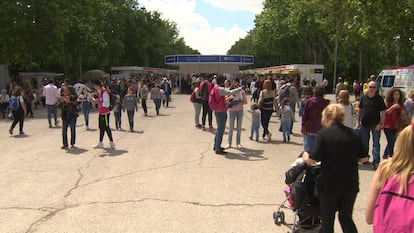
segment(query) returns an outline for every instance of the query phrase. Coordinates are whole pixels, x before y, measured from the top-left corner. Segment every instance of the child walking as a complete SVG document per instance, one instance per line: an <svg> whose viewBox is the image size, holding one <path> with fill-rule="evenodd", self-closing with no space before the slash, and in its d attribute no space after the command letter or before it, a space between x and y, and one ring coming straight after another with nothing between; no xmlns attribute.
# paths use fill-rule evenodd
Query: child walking
<svg viewBox="0 0 414 233"><path fill-rule="evenodd" d="M126 109L127 112L130 130L128 131L132 132L135 130L133 130L134 126L134 115L135 111L138 111L138 100L136 96L134 95L134 91L132 88L128 88L128 92L125 96L123 100L122 107L123 105L123 109L124 113Z"/></svg>
<svg viewBox="0 0 414 233"><path fill-rule="evenodd" d="M123 128L121 128L122 110L122 104L121 99L119 95L115 95L115 102L113 110L114 111L115 121L116 130L120 130Z"/></svg>
<svg viewBox="0 0 414 233"><path fill-rule="evenodd" d="M253 140L253 136L255 133L255 140L258 141L259 139L259 132L261 116L261 113L259 105L257 103L253 103L248 111L250 114L251 112L251 121L252 119L251 126L251 130L249 138L251 140Z"/></svg>
<svg viewBox="0 0 414 233"><path fill-rule="evenodd" d="M285 97L282 101L282 105L280 109L281 119L281 125L283 136L283 142L285 142L290 141L290 137L291 127L294 117L294 114L290 106L290 101L289 97Z"/></svg>

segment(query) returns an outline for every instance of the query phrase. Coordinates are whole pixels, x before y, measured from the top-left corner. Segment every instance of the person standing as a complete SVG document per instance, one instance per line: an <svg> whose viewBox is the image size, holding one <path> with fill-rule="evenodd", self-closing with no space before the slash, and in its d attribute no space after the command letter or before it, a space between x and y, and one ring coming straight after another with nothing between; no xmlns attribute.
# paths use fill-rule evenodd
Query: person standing
<svg viewBox="0 0 414 233"><path fill-rule="evenodd" d="M376 90L377 88L375 81L369 81L366 95L362 95L360 99L359 106L359 117L357 125L358 126L358 130L364 144L365 149L368 153L370 134L372 135L373 144L372 149L372 154L373 158L372 165L374 170L377 169L378 165L380 161L380 143L381 127L383 120L383 112L386 108L383 98L378 95Z"/></svg>
<svg viewBox="0 0 414 233"><path fill-rule="evenodd" d="M138 111L138 100L136 96L132 93L134 92L132 88L128 88L128 92L123 99L123 103L122 104L124 113L126 111L127 113L130 130L130 132L134 132L134 117L135 111Z"/></svg>
<svg viewBox="0 0 414 233"><path fill-rule="evenodd" d="M400 116L403 111L405 111L403 100L404 99L402 91L398 88L392 88L387 92L386 101L386 110L384 111L384 115L381 129L382 128L385 134L387 140L387 144L383 154L383 158L386 159L393 156L395 140L397 136L397 125L399 122Z"/></svg>
<svg viewBox="0 0 414 233"><path fill-rule="evenodd" d="M216 154L225 154L228 153L223 150L225 149L221 147L222 139L224 134L227 118L227 109L225 95L241 94L240 93L242 89L241 87L231 90L227 90L223 87L224 85L225 78L223 75L219 75L216 79L217 82L211 91L211 95L210 97L212 101L209 103L211 108L214 112L216 119L217 125L217 129L215 134L214 143L214 150Z"/></svg>
<svg viewBox="0 0 414 233"><path fill-rule="evenodd" d="M294 118L294 114L292 109L291 108L290 103L290 99L287 97L285 97L282 102L281 104L280 111L281 120L280 122L283 135L283 143L290 142L291 125Z"/></svg>
<svg viewBox="0 0 414 233"><path fill-rule="evenodd" d="M262 136L264 140L267 135L267 139L270 143L272 134L270 133L268 128L269 126L270 119L273 112L273 110L275 94L271 89L272 84L270 80L265 80L263 84L263 89L260 93L259 99L258 102L260 107L261 105L261 122L263 129L263 134Z"/></svg>
<svg viewBox="0 0 414 233"><path fill-rule="evenodd" d="M302 119L302 126L301 130L303 137L303 143L305 151L309 151L312 149L314 140L318 131L322 128L321 121L321 114L323 110L330 102L330 101L324 98L324 89L320 86L316 86L314 89L314 96L308 99L305 104Z"/></svg>
<svg viewBox="0 0 414 233"><path fill-rule="evenodd" d="M337 100L339 104L341 104L345 111L345 118L343 124L348 127L350 128L354 128L355 126L354 108L352 104L350 103L349 98L350 100L350 95L348 91L346 90L341 90L338 95L338 99Z"/></svg>
<svg viewBox="0 0 414 233"><path fill-rule="evenodd" d="M158 81L155 81L154 86L155 87L151 88L150 95L150 97L153 101L155 106L156 114L159 115L159 112L161 104L161 92L160 90Z"/></svg>
<svg viewBox="0 0 414 233"><path fill-rule="evenodd" d="M89 115L91 108L92 97L91 93L88 92L88 88L87 87L83 87L80 95L79 95L77 100L80 105L84 118L85 122L85 126L86 130L89 130Z"/></svg>
<svg viewBox="0 0 414 233"><path fill-rule="evenodd" d="M24 120L26 113L26 106L24 100L22 96L22 88L18 86L15 86L12 92L12 95L9 100L9 106L12 112L13 118L13 122L9 130L10 135L14 134L13 133L13 130L17 124L18 122L19 124L19 133L20 135L24 135L23 127L24 125Z"/></svg>
<svg viewBox="0 0 414 233"><path fill-rule="evenodd" d="M57 118L57 108L56 104L60 97L60 93L58 88L53 84L53 80L49 80L47 85L43 87L43 92L42 94L45 98L45 104L47 108L48 112L47 118L48 117L49 128L52 128L52 124L51 120L52 114L53 114L55 126L57 126L59 122Z"/></svg>
<svg viewBox="0 0 414 233"><path fill-rule="evenodd" d="M260 108L258 104L257 103L253 103L248 111L250 114L251 112L251 128L249 140L253 140L254 133L255 135L255 139L257 143L259 139L259 132L261 115Z"/></svg>
<svg viewBox="0 0 414 233"><path fill-rule="evenodd" d="M404 204L413 203L414 192L414 123L411 124L400 132L396 142L396 149L392 159L385 160L381 162L372 180L366 206L365 219L368 224L373 224L373 233L402 232L413 232L414 228L414 223L411 212L406 209L400 209ZM413 205L411 204L405 207L411 206L411 210Z"/></svg>
<svg viewBox="0 0 414 233"><path fill-rule="evenodd" d="M67 131L68 127L70 128L71 136L70 142L71 148L75 148L76 136L76 122L78 115L77 108L78 102L77 104L77 99L75 91L71 85L62 87L61 92L62 90L62 95L57 103L57 107L62 109L61 113L62 123L62 138L63 144L60 149L68 149L68 142Z"/></svg>
<svg viewBox="0 0 414 233"><path fill-rule="evenodd" d="M202 99L202 129L205 130L206 118L208 117L209 130L214 130L212 123L212 116L213 114L208 102L209 98L209 94L214 86L211 82L213 76L212 74L208 74L206 79L200 83L200 91Z"/></svg>
<svg viewBox="0 0 414 233"><path fill-rule="evenodd" d="M93 102L98 105L98 109L99 119L98 118L100 132L99 137L99 141L95 146L94 144L94 148L102 148L104 147L103 140L105 133L108 135L109 141L109 148L111 149L115 149L115 143L114 143L111 130L109 126L110 110L110 95L109 91L105 88L103 86L100 80L92 80L92 83L95 90L98 91L98 97L95 99L93 99Z"/></svg>
<svg viewBox="0 0 414 233"><path fill-rule="evenodd" d="M313 146L311 150L303 153L303 158L306 163L313 166L317 161L321 161L320 170L316 186L319 196L319 204L321 223L320 233L330 233L334 232L335 213L338 211L339 221L343 232L348 233L357 233L357 228L352 218L352 214L357 194L359 191L359 185L358 162L362 162L367 161L366 152L364 148L362 140L356 131L343 125L344 115L345 115L343 107L339 104L330 104L323 110L321 122L324 128L318 132Z"/></svg>
<svg viewBox="0 0 414 233"><path fill-rule="evenodd" d="M203 128L202 127L200 123L200 114L202 106L202 99L200 90L199 85L199 81L198 83L197 81L193 83L193 87L194 87L193 91L191 95L190 100L193 104L195 113L194 117L195 127L199 129Z"/></svg>
<svg viewBox="0 0 414 233"><path fill-rule="evenodd" d="M144 113L144 116L148 116L147 113L147 104L148 92L148 88L144 79L141 80L141 85L139 91L139 96L141 100L141 105L143 109Z"/></svg>
<svg viewBox="0 0 414 233"><path fill-rule="evenodd" d="M407 98L405 102L404 101L404 106L407 112L410 119L412 119L414 115L414 88L412 89L410 89L407 95Z"/></svg>
<svg viewBox="0 0 414 233"><path fill-rule="evenodd" d="M6 89L2 89L1 93L0 94L0 114L1 112L2 119L6 118L7 111L9 104L9 98L10 98L8 94Z"/></svg>
<svg viewBox="0 0 414 233"><path fill-rule="evenodd" d="M243 117L243 105L248 103L247 102L247 97L244 90L240 90L242 91L237 94L228 96L227 100L232 102L228 103L229 109L228 107L229 115L229 124L228 143L227 148L231 148L234 126L235 121L237 121L236 128L236 145L238 149L242 149L241 140L242 121ZM232 88L239 88L240 86L239 87L240 79L236 78L232 80ZM234 104L229 104L232 103Z"/></svg>

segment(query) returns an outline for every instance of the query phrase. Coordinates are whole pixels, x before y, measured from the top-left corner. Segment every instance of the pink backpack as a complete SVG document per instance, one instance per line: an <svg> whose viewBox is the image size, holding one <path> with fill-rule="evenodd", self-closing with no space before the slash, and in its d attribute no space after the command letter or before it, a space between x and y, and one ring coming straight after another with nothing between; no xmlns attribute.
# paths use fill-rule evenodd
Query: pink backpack
<svg viewBox="0 0 414 233"><path fill-rule="evenodd" d="M400 185L397 180L398 176L395 176L388 179L383 186L377 198L374 212L373 227L374 233L410 233L414 232L414 180L412 176L409 183L408 183L406 192L402 194L399 194Z"/></svg>

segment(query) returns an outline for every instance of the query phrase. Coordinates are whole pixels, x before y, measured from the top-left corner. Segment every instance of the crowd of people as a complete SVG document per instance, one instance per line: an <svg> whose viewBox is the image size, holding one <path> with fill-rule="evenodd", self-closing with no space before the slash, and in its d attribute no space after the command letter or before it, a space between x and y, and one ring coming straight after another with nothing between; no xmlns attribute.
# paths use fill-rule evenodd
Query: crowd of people
<svg viewBox="0 0 414 233"><path fill-rule="evenodd" d="M112 79L108 80L93 79L88 82L80 81L72 81L66 80L59 85L52 80L46 80L47 84L41 87L40 103L47 109L47 119L49 128L62 127L62 144L61 149L67 149L74 148L76 143L76 124L79 116L83 115L84 125L86 130L90 129L90 122L89 115L92 109L96 109L99 116L98 120L99 130L99 141L93 148L104 148L103 140L105 133L109 138L108 148L115 149L115 144L113 138L111 129L109 125L111 112L113 112L115 124L117 130L122 130L122 112L126 112L128 117L129 131L134 133L134 116L140 101L142 107L144 116L148 116L147 99L153 100L154 104L155 114L160 115L161 103L165 108L169 107L171 101L172 87L171 80L165 77L159 78L143 78L139 80L131 78L128 82L126 79L118 80ZM0 100L0 107L2 118L9 118L13 120L9 130L10 135L13 135L15 127L19 124L19 134L24 136L24 121L26 117L33 117L33 110L35 95L31 88L23 88L25 85L14 83L10 85L9 92L5 89L1 91ZM70 140L69 142L67 134L68 128L70 129ZM29 94L33 98L28 98Z"/></svg>
<svg viewBox="0 0 414 233"><path fill-rule="evenodd" d="M401 227L404 223L408 233L413 230L413 223L395 219L396 212L387 213L387 203L392 197L384 197L381 191L385 186L397 194L395 196L404 195L414 198L414 161L413 142L414 128L413 117L414 89L410 90L406 99L403 92L397 88L390 88L385 99L380 96L375 79L370 79L363 94L354 88L355 102L350 101L351 92L343 84L343 79L339 78L335 95L337 103L332 103L324 97L327 88L322 85L312 85L306 79L298 89L295 79L275 80L270 77L265 79L259 78L249 87L252 92L251 105L247 110L251 117L251 128L248 139L259 141L259 127L262 126L262 140L272 141L272 134L268 124L275 113L280 119L280 128L283 142L289 142L295 120L296 105L299 109L298 113L301 118L301 130L304 150L303 159L306 163L313 165L320 161L321 167L317 188L320 202L321 232L333 232L335 213L339 211L339 219L343 232L357 232L357 228L352 218L353 207L359 190L358 163L369 164L369 146L370 134L373 138L371 167L377 171L373 181L367 209L367 222L374 225L374 232L386 232L396 226ZM213 111L217 126L214 139L214 150L216 154L225 154L227 149L232 147L232 138L235 118L237 122L237 131L236 148L242 148L239 128L244 105L248 103L245 92L240 87L238 77L229 82L221 75L202 75L193 83L194 89L190 99L195 109L195 127L205 130L205 117L200 125L199 117L202 106L206 113ZM380 163L380 139L382 129L387 139L387 144L383 152L383 163ZM225 148L221 146L228 115L230 117L229 124L228 144ZM383 205L378 211L374 208L376 202ZM386 216L393 216L394 221L388 220ZM213 126L209 117L209 128ZM397 141L397 150L393 151Z"/></svg>

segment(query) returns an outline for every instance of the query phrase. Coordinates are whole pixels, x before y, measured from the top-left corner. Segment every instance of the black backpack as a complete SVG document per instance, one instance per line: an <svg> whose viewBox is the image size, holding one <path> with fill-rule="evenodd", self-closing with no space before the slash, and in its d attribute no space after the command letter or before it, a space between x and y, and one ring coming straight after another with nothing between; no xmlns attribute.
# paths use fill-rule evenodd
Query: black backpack
<svg viewBox="0 0 414 233"><path fill-rule="evenodd" d="M203 101L207 101L209 100L209 96L208 87L210 83L206 81L201 84L203 84L201 88L201 96Z"/></svg>

